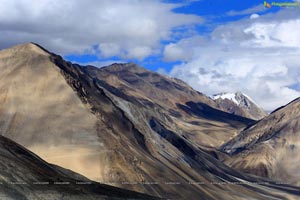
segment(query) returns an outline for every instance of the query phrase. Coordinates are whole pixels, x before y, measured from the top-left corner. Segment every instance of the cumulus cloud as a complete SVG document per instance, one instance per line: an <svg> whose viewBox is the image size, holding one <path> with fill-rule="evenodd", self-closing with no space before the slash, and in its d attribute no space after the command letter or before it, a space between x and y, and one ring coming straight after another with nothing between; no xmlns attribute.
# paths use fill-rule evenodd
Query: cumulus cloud
<svg viewBox="0 0 300 200"><path fill-rule="evenodd" d="M183 39L176 43L171 43L167 44L164 48L163 55L165 60L168 61L178 61L178 60L182 61L186 61L192 58L193 51L199 46L203 44L205 41L203 37L199 36L193 36L195 37L187 38Z"/></svg>
<svg viewBox="0 0 300 200"><path fill-rule="evenodd" d="M251 15L250 14L250 19L255 19L259 18L259 15L255 13Z"/></svg>
<svg viewBox="0 0 300 200"><path fill-rule="evenodd" d="M133 58L142 59L154 53L161 48L160 43L161 40L168 40L172 38L172 30L177 27L189 25L203 21L199 16L175 13L172 10L183 5L166 3L156 0L117 0L113 1L109 0L90 0L80 1L58 0L0 0L0 29L1 41L0 48L5 48L15 44L32 41L41 44L51 50L62 54L79 53L96 53L103 57L118 56L124 58Z"/></svg>
<svg viewBox="0 0 300 200"><path fill-rule="evenodd" d="M174 67L171 71L170 75L184 80L200 91L210 95L221 92L233 92L240 91L244 92L253 98L260 106L269 111L283 105L300 96L300 94L298 86L300 82L300 59L299 55L300 51L300 18L298 9L285 9L275 14L262 15L258 18L252 19L248 18L238 21L219 26L207 37L207 41L203 43L195 45L185 46L179 42L172 45L176 47L178 52L183 52L190 51L190 59L183 63Z"/></svg>
<svg viewBox="0 0 300 200"><path fill-rule="evenodd" d="M277 23L276 22L268 23L269 24L257 22L253 24L246 29L244 31L245 34L253 36L253 39L249 41L246 41L246 45L254 45L260 47L296 47L296 48L300 46L300 41L299 37L300 33L300 30L293 28L294 27L300 27L300 19L294 19L286 21Z"/></svg>

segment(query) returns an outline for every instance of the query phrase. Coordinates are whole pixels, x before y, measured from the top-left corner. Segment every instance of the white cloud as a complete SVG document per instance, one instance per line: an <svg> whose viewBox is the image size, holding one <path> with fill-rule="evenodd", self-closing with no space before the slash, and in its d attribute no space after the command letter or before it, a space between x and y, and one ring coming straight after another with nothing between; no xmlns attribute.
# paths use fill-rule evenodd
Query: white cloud
<svg viewBox="0 0 300 200"><path fill-rule="evenodd" d="M188 61L180 65L175 66L171 71L170 75L184 80L200 91L210 95L221 92L229 92L242 91L250 96L264 108L267 110L272 110L287 103L292 100L300 96L300 92L295 88L290 85L299 85L300 81L300 59L299 55L300 51L300 16L295 14L300 11L297 9L285 9L275 14L262 15L254 20L249 18L217 27L207 38L206 43L186 46L180 45L180 41L173 46L180 46L182 52L190 51L192 55Z"/></svg>
<svg viewBox="0 0 300 200"><path fill-rule="evenodd" d="M193 51L204 43L204 38L199 36L194 36L194 37L183 39L176 43L170 43L164 47L163 55L165 60L168 61L177 61L179 60L184 61L188 60L192 58Z"/></svg>
<svg viewBox="0 0 300 200"><path fill-rule="evenodd" d="M106 57L111 57L115 55L119 55L121 52L121 48L118 44L112 43L108 43L102 42L104 43L99 44L98 48L99 48L101 56Z"/></svg>
<svg viewBox="0 0 300 200"><path fill-rule="evenodd" d="M152 52L152 51L150 47L146 46L136 46L134 47L129 49L128 52L127 56L131 58L136 58L140 60L141 60L147 56L153 53Z"/></svg>
<svg viewBox="0 0 300 200"><path fill-rule="evenodd" d="M281 22L276 22L276 21L269 23L264 22L258 23L253 24L243 31L246 32L244 33L255 37L251 40L245 42L250 44L247 45L254 45L260 47L293 47L298 48L300 45L300 30L297 28L300 27L300 19L292 19L287 21Z"/></svg>
<svg viewBox="0 0 300 200"><path fill-rule="evenodd" d="M164 49L164 54L165 60L170 61L181 60L185 60L186 58L185 52L183 52L183 49L177 46L179 45L172 43L171 43L167 45L166 45Z"/></svg>
<svg viewBox="0 0 300 200"><path fill-rule="evenodd" d="M0 29L1 41L0 48L4 48L19 43L32 41L38 43L55 52L64 54L89 52L98 52L102 57L119 56L123 58L133 58L142 59L161 48L160 41L171 39L173 28L201 22L202 20L199 16L175 13L171 10L182 5L180 4L169 4L161 2L157 0L100 0L71 1L67 0L0 0ZM95 51L95 46L100 48Z"/></svg>
<svg viewBox="0 0 300 200"><path fill-rule="evenodd" d="M256 19L260 17L258 14L255 13L251 15L250 18L251 19Z"/></svg>

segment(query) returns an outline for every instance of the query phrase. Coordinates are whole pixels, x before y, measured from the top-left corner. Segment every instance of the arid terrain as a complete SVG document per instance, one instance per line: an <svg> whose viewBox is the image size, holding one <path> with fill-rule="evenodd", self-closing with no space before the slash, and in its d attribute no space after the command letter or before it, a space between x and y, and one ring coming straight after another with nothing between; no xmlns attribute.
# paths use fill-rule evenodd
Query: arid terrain
<svg viewBox="0 0 300 200"><path fill-rule="evenodd" d="M34 43L28 43L0 51L0 134L22 145L48 162L73 171L95 181L151 195L171 199L299 199L300 191L296 174L292 180L282 174L298 173L297 151L299 138L297 118L298 100L258 121L231 113L219 103L192 88L183 81L158 74L144 69L133 63L115 64L101 68L74 64ZM39 162L32 170L37 171L47 163ZM265 166L259 164L270 159L272 163ZM277 184L278 180L285 181L288 184ZM67 197L74 192L65 190ZM246 149L248 154L242 154ZM150 198L148 195L140 198ZM133 196L142 194L132 193ZM47 179L53 175L43 177Z"/></svg>
<svg viewBox="0 0 300 200"><path fill-rule="evenodd" d="M88 199L86 200L107 199L159 199L153 197L101 184L92 181L76 173L58 166L47 163L37 156L28 150L12 141L0 135L0 170L0 200L39 200L44 199L77 200Z"/></svg>
<svg viewBox="0 0 300 200"><path fill-rule="evenodd" d="M300 104L299 99L297 99L285 106L276 110L267 117L242 131L239 135L224 145L221 149L234 156L225 161L228 165L247 173L255 174L261 176L267 177L277 181L279 183L286 183L300 186L299 162L300 164L299 145L300 137L299 132L300 128L299 123Z"/></svg>

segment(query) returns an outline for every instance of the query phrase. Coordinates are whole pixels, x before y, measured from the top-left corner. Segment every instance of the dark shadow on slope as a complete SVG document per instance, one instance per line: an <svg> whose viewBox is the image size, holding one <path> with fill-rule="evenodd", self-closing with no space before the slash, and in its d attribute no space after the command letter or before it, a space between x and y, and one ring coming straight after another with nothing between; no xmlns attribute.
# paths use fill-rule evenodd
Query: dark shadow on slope
<svg viewBox="0 0 300 200"><path fill-rule="evenodd" d="M161 136L169 142L179 150L186 155L194 159L197 154L183 139L171 131L162 126L162 125L153 118L149 120L149 123L151 128Z"/></svg>
<svg viewBox="0 0 300 200"><path fill-rule="evenodd" d="M115 92L114 88L109 87L109 85L102 81L87 74L83 67L79 65L64 61L62 57L54 54L52 54L51 61L55 64L61 69L64 76L67 82L79 96L83 103L90 103L92 113L101 115L105 116L102 118L112 131L115 132L115 129L121 130L131 141L135 141L140 147L144 151L150 155L149 149L147 147L144 135L139 131L131 121L125 114L123 110L118 107L105 91L106 88L114 91ZM107 107L106 108L110 107L112 111L107 111L103 108ZM119 93L123 98L127 98L120 93Z"/></svg>
<svg viewBox="0 0 300 200"><path fill-rule="evenodd" d="M232 114L216 109L204 103L186 102L186 104L185 105L179 104L176 106L190 115L195 115L202 118L205 118L210 120L217 121L230 124L232 127L239 128L239 126L244 125L248 125L253 124L257 121Z"/></svg>
<svg viewBox="0 0 300 200"><path fill-rule="evenodd" d="M67 200L74 199L152 199L161 199L144 194L111 186L98 183L90 180L72 171L50 164L46 162L36 155L22 146L5 137L0 136L0 176L4 179L0 185L0 195L2 199L8 196L11 199L39 199L42 197L34 194L45 194L42 199L58 199L54 196L58 195ZM69 184L58 185L54 184L56 182L68 182ZM50 182L46 185L34 184L36 182ZM9 182L17 182L21 180L25 184L12 184ZM79 182L87 182L90 184L76 184Z"/></svg>
<svg viewBox="0 0 300 200"><path fill-rule="evenodd" d="M125 100L134 104L138 106L147 106L152 107L155 105L150 101L149 101L146 99L134 97L131 96L126 94L126 92L124 92L127 88L125 87L117 88L102 80L97 77L97 73L100 73L99 68L98 68L91 66L84 66L86 67L82 67L82 70L90 76L97 80L97 84L104 88L114 95Z"/></svg>
<svg viewBox="0 0 300 200"><path fill-rule="evenodd" d="M213 180L223 182L240 182L241 180L252 183L257 183L259 182L261 186L251 185L252 184L244 184L244 187L255 191L263 195L272 196L267 192L260 187L262 186L276 189L287 192L294 195L300 195L300 188L296 186L288 185L281 184L281 185L276 184L275 182L269 179L264 178L245 174L232 169L222 163L216 158L208 152L204 151L205 150L195 148L194 146L190 144L175 133L169 130L165 127L158 121L154 118L150 119L149 124L151 126L152 130L156 132L183 153L191 167L195 169L205 177L213 181ZM282 196L278 195L277 198L284 199Z"/></svg>

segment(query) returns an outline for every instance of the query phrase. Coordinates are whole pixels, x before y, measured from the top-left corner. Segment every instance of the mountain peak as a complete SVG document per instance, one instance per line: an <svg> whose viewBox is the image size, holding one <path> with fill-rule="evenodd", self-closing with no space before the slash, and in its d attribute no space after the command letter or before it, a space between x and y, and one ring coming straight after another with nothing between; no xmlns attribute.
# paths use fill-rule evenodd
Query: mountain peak
<svg viewBox="0 0 300 200"><path fill-rule="evenodd" d="M266 116L266 114L249 96L239 91L238 92L232 93L227 93L225 92L213 95L212 98L214 100L218 103L221 108L228 112L238 115L254 119L260 119Z"/></svg>
<svg viewBox="0 0 300 200"><path fill-rule="evenodd" d="M240 105L243 104L243 106L247 106L248 101L250 101L252 103L256 104L256 103L252 98L240 91L238 91L234 93L230 93L224 92L213 95L212 97L214 100L218 99L222 99L222 100L226 99L230 100L236 104L236 105Z"/></svg>
<svg viewBox="0 0 300 200"><path fill-rule="evenodd" d="M40 54L44 55L48 55L51 53L44 48L38 44L31 42L28 43L20 44L4 50L1 51L4 52L10 53L25 52L29 53L28 52Z"/></svg>
<svg viewBox="0 0 300 200"><path fill-rule="evenodd" d="M241 95L243 93L237 92L238 93L233 93L221 92L223 93L219 93L212 96L212 97L214 100L221 99L223 100L226 99L230 100L237 105L239 105L239 103L237 99L236 98L237 95Z"/></svg>
<svg viewBox="0 0 300 200"><path fill-rule="evenodd" d="M141 73L150 72L144 68L143 68L136 64L131 62L128 63L115 63L105 67L104 67L100 69L111 71L109 72L115 72L128 71L134 73Z"/></svg>

